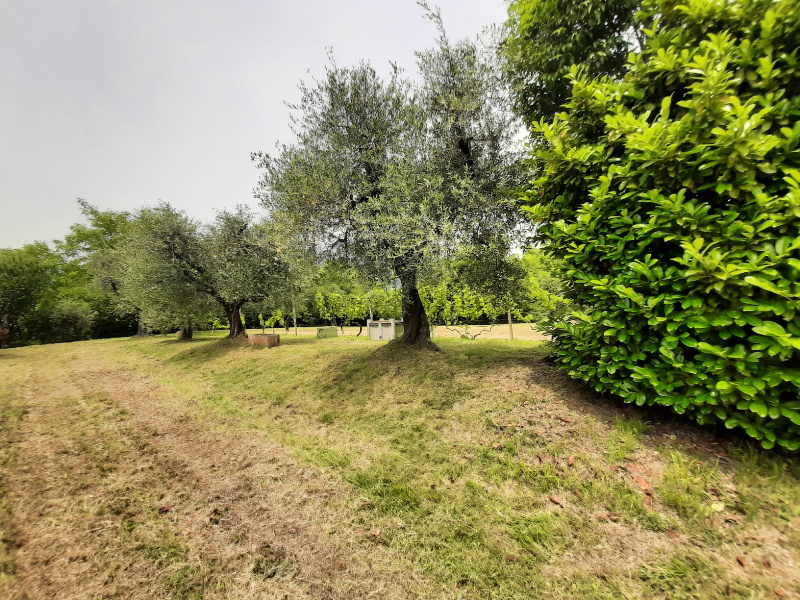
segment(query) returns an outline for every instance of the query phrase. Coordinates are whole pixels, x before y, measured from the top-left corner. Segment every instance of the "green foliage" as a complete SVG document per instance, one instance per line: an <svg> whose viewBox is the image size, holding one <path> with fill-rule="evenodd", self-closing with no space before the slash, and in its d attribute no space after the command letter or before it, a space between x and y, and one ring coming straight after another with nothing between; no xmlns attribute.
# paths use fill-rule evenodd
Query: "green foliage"
<svg viewBox="0 0 800 600"><path fill-rule="evenodd" d="M261 199L281 230L314 242L313 247L326 257L345 260L371 281L389 282L400 278L403 288L404 340L413 343L429 338L429 330L416 287L418 278L427 266L434 265L465 240L473 240L481 231L507 229L519 220L514 190L524 179L519 163L519 145L514 138L518 128L506 106L493 60L472 41L449 42L438 13L421 3L441 33L436 48L417 54L421 83L416 86L395 68L385 80L367 63L345 68L332 63L313 85L300 84L301 101L292 108L297 142L280 148L276 157L257 152L252 157L263 173L260 183Z"/></svg>
<svg viewBox="0 0 800 600"><path fill-rule="evenodd" d="M55 241L55 249L62 258L67 276L62 286L69 297L79 297L88 302L97 314L92 327L92 337L109 337L132 333L134 321L138 319L138 307L128 305L120 294L119 285L120 274L119 245L131 220L131 215L127 212L101 210L82 199L78 199L79 210L88 223L77 223L70 226L70 230L63 241Z"/></svg>
<svg viewBox="0 0 800 600"><path fill-rule="evenodd" d="M501 309L510 309L522 301L526 294L526 278L528 274L521 259L510 251L511 241L505 235L496 235L480 244L469 245L463 249L454 265L456 279L490 299Z"/></svg>
<svg viewBox="0 0 800 600"><path fill-rule="evenodd" d="M432 324L448 326L460 326L482 322L495 322L506 312L504 307L493 304L491 297L485 296L471 288L452 280L447 280L435 286L423 286L420 290L420 294L427 313Z"/></svg>
<svg viewBox="0 0 800 600"><path fill-rule="evenodd" d="M505 39L501 47L506 76L511 84L515 107L529 124L557 113L570 96L570 85L566 78L572 65L579 65L591 76L608 75L618 77L624 73L624 67L631 45L629 40L641 34L633 20L641 0L513 0L509 5Z"/></svg>
<svg viewBox="0 0 800 600"><path fill-rule="evenodd" d="M45 292L52 279L52 264L42 259L42 252L49 252L44 244L33 244L20 249L0 249L0 313L1 327L7 324L13 337L24 338L37 304Z"/></svg>
<svg viewBox="0 0 800 600"><path fill-rule="evenodd" d="M462 337L471 338L467 326L475 324L493 324L507 320L509 310L514 321L520 322L537 322L551 316L563 313L568 302L561 297L563 285L556 272L559 262L535 248L527 250L521 259L501 245L490 244L483 246L470 246L465 248L454 261L445 264L442 270L420 287L420 295L431 324L452 327L466 327Z"/></svg>
<svg viewBox="0 0 800 600"><path fill-rule="evenodd" d="M121 291L131 304L141 308L143 319L162 327L191 327L206 320L215 302L225 311L229 324L231 338L246 335L240 310L245 303L264 301L284 280L277 250L264 224L255 223L252 215L242 206L233 211L220 211L212 225L202 226L167 204L163 204L154 209L142 209L128 229L120 253L124 267L121 271Z"/></svg>
<svg viewBox="0 0 800 600"><path fill-rule="evenodd" d="M402 294L400 290L395 288L388 289L382 288L372 288L366 293L368 308L372 308L372 314L375 319L389 319L393 318L398 319L402 317L402 310L401 306L402 300Z"/></svg>
<svg viewBox="0 0 800 600"><path fill-rule="evenodd" d="M343 295L336 292L331 292L325 295L318 291L315 298L318 314L321 319L342 326L365 321L369 316L369 300L367 296L359 293L354 293Z"/></svg>
<svg viewBox="0 0 800 600"><path fill-rule="evenodd" d="M203 323L212 311L213 302L208 296L205 290L198 287L192 277L200 277L205 268L202 264L200 234L198 226L180 213L165 204L154 209L142 209L127 228L126 237L119 252L119 260L124 267L120 271L119 287L124 301L140 309L140 318L149 328L166 332L178 329L195 327Z"/></svg>
<svg viewBox="0 0 800 600"><path fill-rule="evenodd" d="M540 322L550 318L559 318L565 313L569 305L569 301L563 297L565 292L564 284L559 274L562 265L561 261L537 248L529 248L522 257L522 265L526 272L525 284L527 296L525 307L528 321Z"/></svg>
<svg viewBox="0 0 800 600"><path fill-rule="evenodd" d="M269 328L273 328L277 325L283 325L285 322L285 318L281 310L276 310L266 319L263 318L263 314L260 313L258 316L259 324L262 329L262 333L264 333L264 329Z"/></svg>
<svg viewBox="0 0 800 600"><path fill-rule="evenodd" d="M92 325L97 317L96 313L87 302L69 298L60 298L55 304L49 315L50 321L54 331L54 341L67 342L86 339L91 331Z"/></svg>
<svg viewBox="0 0 800 600"><path fill-rule="evenodd" d="M800 6L796 0L744 0L739 2L652 0L645 3L645 16L662 16L641 54L632 56L623 82L576 75L567 111L535 126L545 142L538 154L544 169L527 198L548 250L563 260L569 298L582 308L552 328L555 351L570 374L632 403L665 405L702 423L720 423L743 430L766 447L800 448L800 221L800 76L797 41L800 37Z"/></svg>
<svg viewBox="0 0 800 600"><path fill-rule="evenodd" d="M119 313L112 294L103 290L94 283L91 272L83 260L64 254L62 243L57 242L53 250L45 243L39 242L11 250L0 250L0 324L7 323L10 331L12 344L44 343L128 334L131 328L130 317Z"/></svg>

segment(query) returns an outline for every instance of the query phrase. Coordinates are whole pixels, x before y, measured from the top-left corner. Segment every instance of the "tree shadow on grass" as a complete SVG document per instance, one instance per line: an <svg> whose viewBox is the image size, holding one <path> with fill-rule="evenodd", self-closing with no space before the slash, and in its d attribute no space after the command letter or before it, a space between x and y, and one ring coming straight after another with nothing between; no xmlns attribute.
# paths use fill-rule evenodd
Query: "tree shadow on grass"
<svg viewBox="0 0 800 600"><path fill-rule="evenodd" d="M168 358L166 362L175 363L197 362L201 363L205 361L216 359L247 346L247 340L232 340L225 338L212 338L202 339L187 341L169 340L161 343L187 345L186 349L179 352Z"/></svg>
<svg viewBox="0 0 800 600"><path fill-rule="evenodd" d="M173 345L184 345L201 343L213 341L217 341L217 338L195 338L188 340L180 340L173 338L167 338L161 340L157 342L158 344Z"/></svg>
<svg viewBox="0 0 800 600"><path fill-rule="evenodd" d="M640 443L645 449L663 451L679 450L700 465L715 465L722 473L733 473L745 468L764 476L774 476L775 470L780 469L800 487L800 465L797 454L779 449L765 450L741 429L726 429L722 423L700 425L688 415L677 413L663 405L639 405L624 402L621 398L595 391L586 382L572 379L556 364L544 360L529 364L531 369L527 377L527 384L545 389L563 403L564 407L579 415L587 415L613 428L630 424L638 425ZM563 423L564 429L572 426L567 423Z"/></svg>
<svg viewBox="0 0 800 600"><path fill-rule="evenodd" d="M374 349L368 346L360 346L351 353L333 359L313 383L320 393L338 397L365 398L382 395L391 390L400 400L406 399L410 402L421 402L430 407L444 410L449 409L465 394L469 393L472 384L464 374L471 374L478 378L484 370L490 371L498 366L532 368L545 354L537 345L512 345L499 341L466 342L459 340L446 340L439 352L418 348L384 344Z"/></svg>
<svg viewBox="0 0 800 600"><path fill-rule="evenodd" d="M310 336L301 336L287 335L285 336L281 334L280 346L310 345L315 343L319 343L318 337Z"/></svg>
<svg viewBox="0 0 800 600"><path fill-rule="evenodd" d="M173 339L163 340L158 344L186 346L185 350L179 352L168 358L166 362L177 363L196 362L200 363L204 361L218 359L232 352L244 349L250 351L259 353L264 352L279 351L281 347L303 346L315 343L316 339L309 336L305 339L300 337L292 338L282 338L280 346L272 348L261 346L250 346L246 339L233 339L214 337L205 338L201 337L186 341Z"/></svg>
<svg viewBox="0 0 800 600"><path fill-rule="evenodd" d="M513 373L524 382L522 393L529 394L539 389L561 401L566 408L610 425L628 421L638 421L646 425L641 436L642 445L650 449L674 447L705 464L719 463L720 470L733 469L736 461L729 457L748 455L749 463L760 464L765 471L773 470L777 462L796 469L797 453L762 449L742 431L726 429L723 424L700 425L689 416L675 413L669 407L658 405L637 406L610 395L596 392L587 383L572 379L556 364L548 360L549 350L546 343L515 344L499 340L470 341L438 339L442 353L383 346L368 355L336 364L329 386L349 385L378 393L389 383L388 378L400 377L410 383L409 393L427 389L420 399L426 404L443 409L453 407L449 399L456 399L469 392L469 382L464 380L502 376L502 371Z"/></svg>

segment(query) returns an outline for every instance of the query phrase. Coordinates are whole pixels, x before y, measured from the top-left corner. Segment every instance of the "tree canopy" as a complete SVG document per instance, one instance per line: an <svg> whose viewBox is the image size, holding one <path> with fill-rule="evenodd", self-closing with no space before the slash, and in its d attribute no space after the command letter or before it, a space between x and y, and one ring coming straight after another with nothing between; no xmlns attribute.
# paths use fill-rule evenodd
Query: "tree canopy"
<svg viewBox="0 0 800 600"><path fill-rule="evenodd" d="M495 67L473 41L449 42L437 12L428 13L440 28L438 48L418 54L422 86L413 86L395 67L385 80L367 63L342 68L331 62L321 79L301 84L301 101L292 107L296 143L280 147L276 156L256 152L252 158L263 171L259 189L262 202L276 221L292 223L287 229L310 235L320 256L345 259L367 277L377 279L398 278L403 288L404 344L430 344L430 329L416 283L423 268L449 255L459 244L499 230L509 230L517 221L517 200L513 193L524 178L514 140L515 124L498 90Z"/></svg>
<svg viewBox="0 0 800 600"><path fill-rule="evenodd" d="M186 329L190 328L208 311L207 303L212 300L223 309L229 322L229 337L247 337L241 318L241 308L246 303L264 300L282 279L282 269L277 250L265 226L255 222L253 215L242 206L233 211L221 211L213 223L203 226L167 204L161 204L157 208L141 210L129 229L122 251L124 267L122 281L123 294L154 319L172 319L174 324Z"/></svg>
<svg viewBox="0 0 800 600"><path fill-rule="evenodd" d="M504 73L511 86L515 108L528 124L553 116L570 97L571 84L568 80L570 68L578 64L588 76L609 76L617 78L623 75L628 54L636 43L640 44L644 34L634 18L642 0L513 0L509 6L505 38L501 46L501 55L504 60Z"/></svg>

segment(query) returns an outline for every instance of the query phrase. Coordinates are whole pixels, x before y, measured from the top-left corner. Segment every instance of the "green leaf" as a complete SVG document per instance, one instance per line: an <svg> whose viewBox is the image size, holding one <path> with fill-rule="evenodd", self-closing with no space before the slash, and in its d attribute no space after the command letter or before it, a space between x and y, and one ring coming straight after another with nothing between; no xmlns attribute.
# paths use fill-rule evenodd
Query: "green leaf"
<svg viewBox="0 0 800 600"><path fill-rule="evenodd" d="M775 322L771 321L764 321L762 326L754 327L753 331L758 334L773 337L778 337L780 338L789 337L789 335L782 326Z"/></svg>
<svg viewBox="0 0 800 600"><path fill-rule="evenodd" d="M775 286L771 281L755 276L748 276L744 278L746 282L752 285L766 290L786 298L794 297L794 295Z"/></svg>
<svg viewBox="0 0 800 600"><path fill-rule="evenodd" d="M761 417L768 417L768 410L765 404L761 402L751 402L749 407L751 411L757 413Z"/></svg>

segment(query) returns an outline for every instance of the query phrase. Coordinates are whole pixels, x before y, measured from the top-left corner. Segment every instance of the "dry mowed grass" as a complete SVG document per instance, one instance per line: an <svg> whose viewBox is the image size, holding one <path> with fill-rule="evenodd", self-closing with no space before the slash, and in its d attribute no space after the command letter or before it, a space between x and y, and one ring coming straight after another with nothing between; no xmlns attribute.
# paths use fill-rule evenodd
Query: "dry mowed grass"
<svg viewBox="0 0 800 600"><path fill-rule="evenodd" d="M0 353L0 598L287 598L341 599L358 598L800 598L800 466L795 458L763 452L738 439L722 438L669 415L619 405L568 381L544 359L547 350L539 341L503 341L508 327L498 327L471 342L437 333L441 353L394 350L352 335L318 341L309 327L298 336L284 335L277 349L254 348L208 335L187 343L159 337L32 347Z"/></svg>
<svg viewBox="0 0 800 600"><path fill-rule="evenodd" d="M509 324L497 324L495 325L477 325L454 327L437 326L433 328L433 339L452 338L460 338L465 335L481 340L510 340ZM529 323L513 323L513 329L514 339L518 341L547 341L547 336ZM362 328L355 326L340 327L339 336L367 337L366 327ZM317 336L317 327L297 327L297 336ZM283 336L295 336L295 330L291 326L288 331L280 327L274 329L274 332ZM247 332L259 334L262 330L252 329ZM273 329L267 329L265 333L272 333Z"/></svg>

